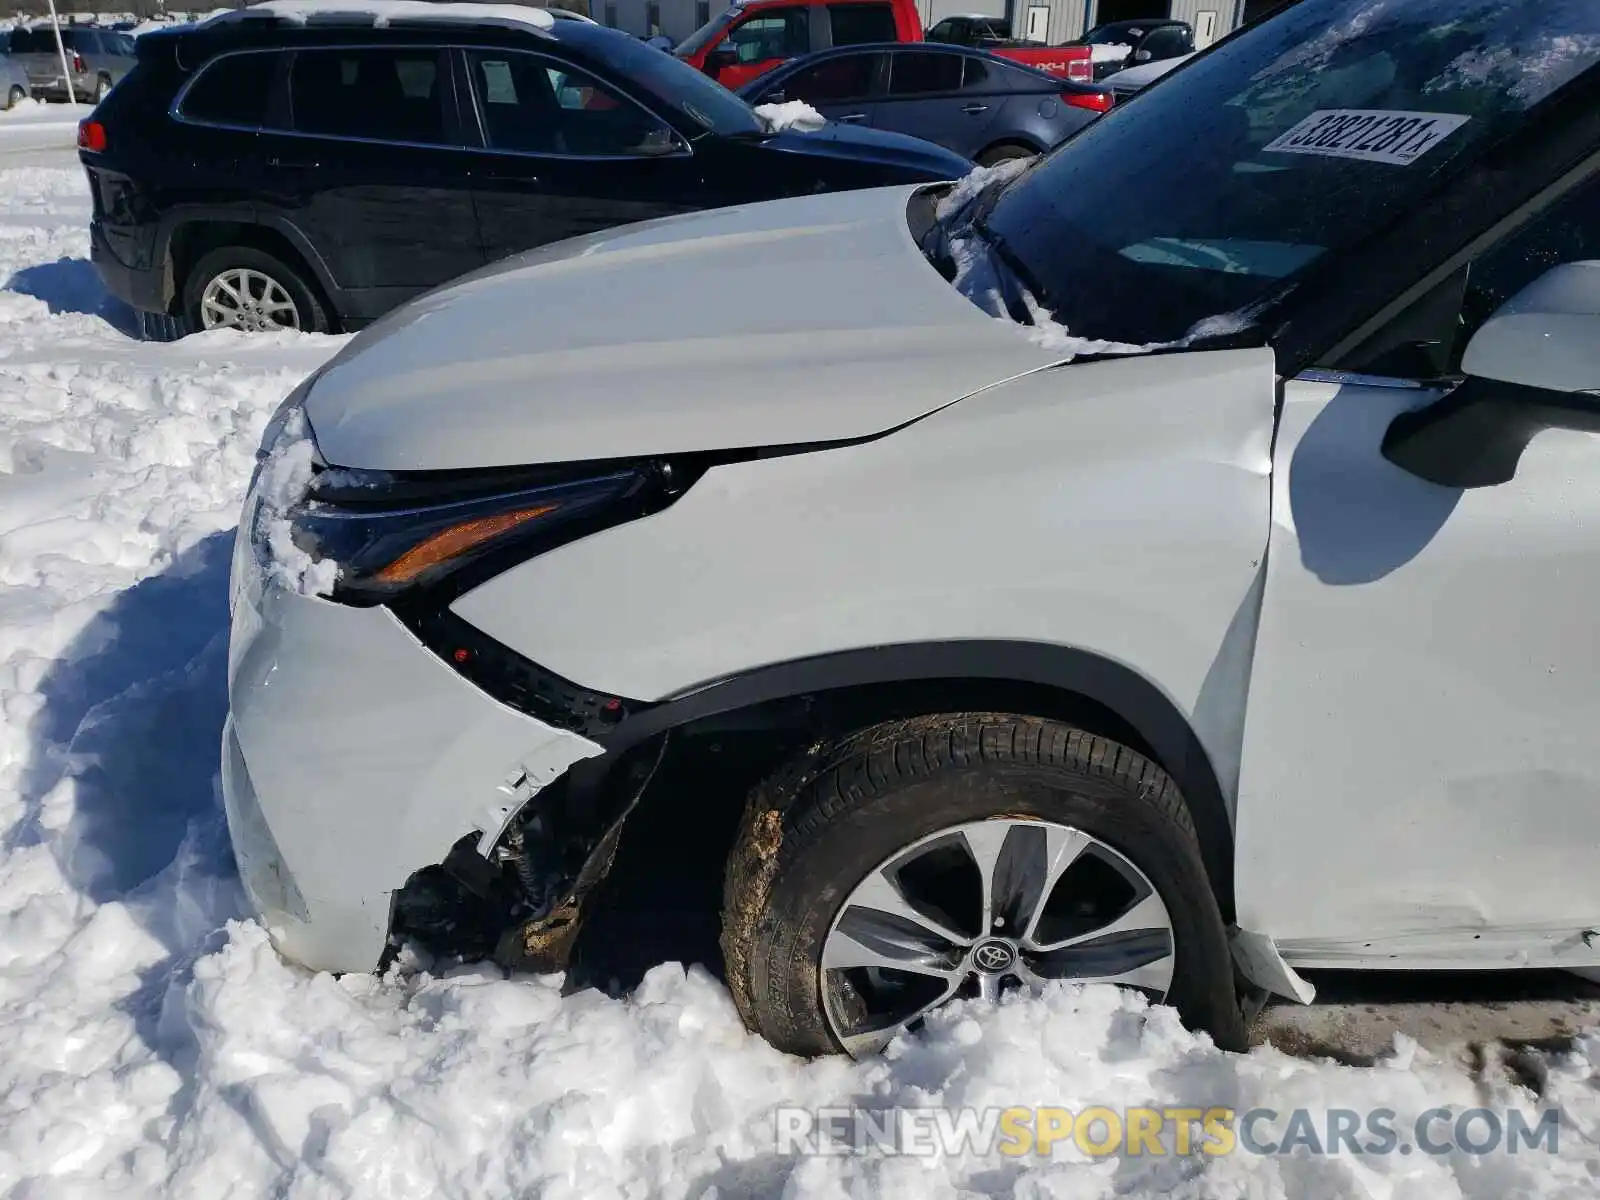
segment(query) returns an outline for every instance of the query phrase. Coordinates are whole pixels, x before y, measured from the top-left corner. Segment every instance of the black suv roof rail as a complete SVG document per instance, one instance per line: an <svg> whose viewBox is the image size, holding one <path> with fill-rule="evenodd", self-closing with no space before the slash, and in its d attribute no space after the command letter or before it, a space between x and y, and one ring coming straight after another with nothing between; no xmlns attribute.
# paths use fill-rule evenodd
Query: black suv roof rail
<svg viewBox="0 0 1600 1200"><path fill-rule="evenodd" d="M188 27L186 33L219 32L246 24L267 23L294 28L323 27L364 28L449 24L502 27L538 34L548 34L557 21L544 8L513 3L478 3L465 0L269 0L225 13Z"/></svg>

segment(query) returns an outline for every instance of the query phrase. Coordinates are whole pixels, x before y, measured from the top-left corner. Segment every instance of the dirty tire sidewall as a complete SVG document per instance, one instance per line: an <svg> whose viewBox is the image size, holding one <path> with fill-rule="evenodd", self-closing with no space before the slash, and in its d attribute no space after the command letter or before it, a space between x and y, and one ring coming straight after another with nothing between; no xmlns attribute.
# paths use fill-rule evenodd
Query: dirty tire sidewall
<svg viewBox="0 0 1600 1200"><path fill-rule="evenodd" d="M200 302L206 285L224 270L247 268L269 275L282 285L294 302L299 313L301 331L313 333L329 332L330 326L326 312L313 289L299 272L269 253L248 246L227 246L208 252L190 270L184 282L182 299L184 323L187 329L198 332L205 329L200 312Z"/></svg>
<svg viewBox="0 0 1600 1200"><path fill-rule="evenodd" d="M958 824L1000 815L1033 816L1079 828L1116 849L1141 870L1161 894L1173 922L1176 954L1174 980L1167 999L1191 1027L1206 1030L1223 1048L1242 1049L1246 1039L1223 922L1203 865L1191 818L1174 783L1155 764L1123 746L1052 721L999 715L961 715L894 723L857 734L808 772L801 766L755 791L729 861L724 900L723 950L730 989L745 1023L783 1051L804 1055L839 1052L821 1006L819 957L838 905L870 870L921 837Z"/></svg>
<svg viewBox="0 0 1600 1200"><path fill-rule="evenodd" d="M111 81L102 76L97 82L93 98L93 102L97 105L104 101L112 87Z"/></svg>
<svg viewBox="0 0 1600 1200"><path fill-rule="evenodd" d="M990 167L1002 162L1036 157L1036 153L1026 147L1013 144L1003 144L984 151L976 160L979 166Z"/></svg>
<svg viewBox="0 0 1600 1200"><path fill-rule="evenodd" d="M9 90L7 96L7 101L5 107L8 110L13 109L26 98L26 93L20 86L12 86Z"/></svg>

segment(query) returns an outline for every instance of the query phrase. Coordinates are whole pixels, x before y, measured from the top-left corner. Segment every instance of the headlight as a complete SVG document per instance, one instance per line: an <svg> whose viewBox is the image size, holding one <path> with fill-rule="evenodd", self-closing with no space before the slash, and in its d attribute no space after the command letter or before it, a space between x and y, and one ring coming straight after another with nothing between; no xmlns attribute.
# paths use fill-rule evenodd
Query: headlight
<svg viewBox="0 0 1600 1200"><path fill-rule="evenodd" d="M337 565L333 598L358 605L382 602L408 590L449 581L453 590L461 591L515 561L602 528L657 511L683 490L681 476L667 463L654 461L580 466L472 472L422 472L406 475L325 467L312 476L305 500L288 514L293 544L320 563Z"/></svg>

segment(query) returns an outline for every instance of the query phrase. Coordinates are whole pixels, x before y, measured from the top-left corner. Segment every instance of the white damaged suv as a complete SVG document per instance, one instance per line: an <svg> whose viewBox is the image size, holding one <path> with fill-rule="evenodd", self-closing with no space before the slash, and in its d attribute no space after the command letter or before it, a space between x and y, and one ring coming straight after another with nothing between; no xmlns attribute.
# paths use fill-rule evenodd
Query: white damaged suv
<svg viewBox="0 0 1600 1200"><path fill-rule="evenodd" d="M1229 1046L1244 1039L1242 1008L1266 992L1309 998L1300 968L1600 968L1600 636L1600 7L1587 0L1304 0L1223 42L1030 167L940 186L817 196L626 227L537 251L426 296L368 329L288 400L270 427L238 540L223 789L239 864L251 901L284 954L317 969L370 971L406 938L533 968L563 964L593 895L646 808L729 841L721 935L727 979L746 1022L786 1051L870 1053L943 1001L1066 978L1141 988ZM740 805L717 808L719 748L738 742L759 768Z"/></svg>

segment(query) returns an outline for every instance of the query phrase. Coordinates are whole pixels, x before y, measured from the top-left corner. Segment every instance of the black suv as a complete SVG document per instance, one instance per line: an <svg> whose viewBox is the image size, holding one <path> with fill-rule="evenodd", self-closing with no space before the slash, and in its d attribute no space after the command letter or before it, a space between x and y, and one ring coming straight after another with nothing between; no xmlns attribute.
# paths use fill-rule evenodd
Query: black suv
<svg viewBox="0 0 1600 1200"><path fill-rule="evenodd" d="M833 126L814 132L784 131L692 68L617 31L527 8L520 16L482 17L484 6L405 6L406 18L355 13L294 14L282 3L262 5L185 30L149 33L138 41L138 65L79 130L79 147L93 193L92 256L109 290L147 316L146 331L162 335L215 327L322 330L359 327L424 290L508 255L556 240L672 213L815 192L956 178L971 168L967 160L917 139Z"/></svg>
<svg viewBox="0 0 1600 1200"><path fill-rule="evenodd" d="M1194 30L1186 21L1162 18L1114 21L1099 25L1068 45L1128 46L1127 58L1099 60L1093 65L1096 80L1126 68L1194 53L1195 47Z"/></svg>

